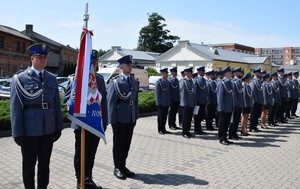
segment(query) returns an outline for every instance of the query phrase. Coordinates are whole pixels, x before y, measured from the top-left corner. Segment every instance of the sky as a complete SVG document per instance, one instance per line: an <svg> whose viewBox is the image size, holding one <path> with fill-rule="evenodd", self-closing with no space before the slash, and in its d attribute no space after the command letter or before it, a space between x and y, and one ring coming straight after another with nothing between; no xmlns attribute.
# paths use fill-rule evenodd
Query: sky
<svg viewBox="0 0 300 189"><path fill-rule="evenodd" d="M116 0L112 1L108 0L55 0L49 1L25 0L8 0L1 1L0 10L0 24L21 31L25 30L25 24L32 24L34 31L64 45L69 45L74 48L79 47L79 39L83 24L83 17L85 9L85 4L89 3L89 19L88 28L93 31L94 35L93 40L93 49L98 49L108 50L113 46L120 46L127 49L133 49L137 47L139 32L142 28L148 24L148 14L155 12L165 18L166 29L170 30L169 34L179 36L181 40L188 40L193 43L215 44L218 43L237 43L257 48L272 47L300 47L300 18L299 11L300 1L296 0L287 0L283 1L275 0L176 0Z"/></svg>

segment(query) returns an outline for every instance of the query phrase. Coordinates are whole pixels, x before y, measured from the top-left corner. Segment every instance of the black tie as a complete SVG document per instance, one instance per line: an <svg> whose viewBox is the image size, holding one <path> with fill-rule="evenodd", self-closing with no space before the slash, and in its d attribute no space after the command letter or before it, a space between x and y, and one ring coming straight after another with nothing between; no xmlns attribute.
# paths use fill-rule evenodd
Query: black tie
<svg viewBox="0 0 300 189"><path fill-rule="evenodd" d="M41 71L39 74L39 78L42 83L43 81L43 73Z"/></svg>
<svg viewBox="0 0 300 189"><path fill-rule="evenodd" d="M127 77L127 80L130 87L131 87L130 77Z"/></svg>

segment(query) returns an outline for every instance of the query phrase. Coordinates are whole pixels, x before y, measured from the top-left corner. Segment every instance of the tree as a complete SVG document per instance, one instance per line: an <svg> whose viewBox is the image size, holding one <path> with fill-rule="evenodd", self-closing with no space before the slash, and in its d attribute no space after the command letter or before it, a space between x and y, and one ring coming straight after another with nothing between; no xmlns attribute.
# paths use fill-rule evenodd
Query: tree
<svg viewBox="0 0 300 189"><path fill-rule="evenodd" d="M109 51L107 50L99 49L98 54L99 58L100 57Z"/></svg>
<svg viewBox="0 0 300 189"><path fill-rule="evenodd" d="M137 50L146 51L156 52L163 53L172 48L174 43L181 38L177 37L179 36L167 35L170 31L164 28L168 25L164 23L165 19L160 15L156 13L151 13L153 14L148 14L149 18L148 17L149 24L141 29L139 33L140 35L138 41L138 45Z"/></svg>
<svg viewBox="0 0 300 189"><path fill-rule="evenodd" d="M159 76L160 74L161 73L157 72L157 70L151 67L149 67L145 70L148 72L148 77L153 76Z"/></svg>

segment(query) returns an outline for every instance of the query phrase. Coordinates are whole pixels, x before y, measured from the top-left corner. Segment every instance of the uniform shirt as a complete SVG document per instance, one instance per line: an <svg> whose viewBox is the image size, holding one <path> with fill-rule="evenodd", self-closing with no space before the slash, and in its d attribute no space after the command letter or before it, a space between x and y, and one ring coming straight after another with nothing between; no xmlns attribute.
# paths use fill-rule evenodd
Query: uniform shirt
<svg viewBox="0 0 300 189"><path fill-rule="evenodd" d="M264 101L263 105L273 105L273 92L272 88L271 83L264 81L262 85L263 91L263 103Z"/></svg>
<svg viewBox="0 0 300 189"><path fill-rule="evenodd" d="M185 78L179 83L180 93L180 106L184 107L185 106L190 107L194 107L195 105L195 92L193 87L193 83L192 79L186 78Z"/></svg>
<svg viewBox="0 0 300 189"><path fill-rule="evenodd" d="M26 70L16 74L13 76L11 84L11 92L10 103L11 119L12 133L13 137L28 136L40 136L45 135L52 134L59 130L63 129L62 111L61 110L60 99L56 77L51 73L47 71L44 71L43 76L43 82L41 82L39 77L32 68L25 69ZM33 106L39 106L41 107L31 108ZM42 107L42 103L44 103L44 110ZM29 106L31 107L25 108Z"/></svg>
<svg viewBox="0 0 300 189"><path fill-rule="evenodd" d="M263 101L262 83L262 81L256 78L253 78L251 82L250 81L250 86L252 90L252 94L254 102L255 103L261 104L265 103Z"/></svg>
<svg viewBox="0 0 300 189"><path fill-rule="evenodd" d="M196 104L198 105L202 104L206 104L207 102L207 94L208 92L206 84L206 79L199 75L198 77L197 75L197 77L193 79L193 83L195 92Z"/></svg>
<svg viewBox="0 0 300 189"><path fill-rule="evenodd" d="M270 84L272 88L272 92L273 96L272 95L273 99L273 103L280 103L280 99L281 99L280 95L280 91L279 86L280 85L278 80L272 80L270 83Z"/></svg>
<svg viewBox="0 0 300 189"><path fill-rule="evenodd" d="M254 101L253 100L252 94L252 90L249 84L245 82L244 81L243 94L243 107L246 108L250 108L248 107L252 108L253 106Z"/></svg>
<svg viewBox="0 0 300 189"><path fill-rule="evenodd" d="M243 106L243 87L242 83L240 79L235 77L235 78L232 79L233 88L234 106L235 107L242 108Z"/></svg>
<svg viewBox="0 0 300 189"><path fill-rule="evenodd" d="M231 113L233 110L233 86L231 80L228 79L224 77L218 84L217 87L217 101L218 105L217 106L217 110L220 112Z"/></svg>
<svg viewBox="0 0 300 189"><path fill-rule="evenodd" d="M156 101L156 105L159 106L169 106L170 104L170 86L169 81L170 80L161 78L155 82L155 89L154 89Z"/></svg>
<svg viewBox="0 0 300 189"><path fill-rule="evenodd" d="M125 123L135 123L138 118L138 83L136 79L132 77L128 77L130 78L130 83L126 80L124 75L120 73L120 75L110 80L110 81L107 92L108 96L108 124Z"/></svg>
<svg viewBox="0 0 300 189"><path fill-rule="evenodd" d="M279 76L278 75L279 87L280 91L280 95L282 99L287 98L288 98L288 91L287 87L286 82L283 77Z"/></svg>
<svg viewBox="0 0 300 189"><path fill-rule="evenodd" d="M170 91L169 89L170 93L170 100L174 102L179 102L180 100L180 96L179 92L180 94L179 87L179 82L177 78L172 76L170 78L169 76Z"/></svg>
<svg viewBox="0 0 300 189"><path fill-rule="evenodd" d="M215 80L208 79L206 83L207 83L208 94L207 98L208 102L208 104L217 105L217 84Z"/></svg>

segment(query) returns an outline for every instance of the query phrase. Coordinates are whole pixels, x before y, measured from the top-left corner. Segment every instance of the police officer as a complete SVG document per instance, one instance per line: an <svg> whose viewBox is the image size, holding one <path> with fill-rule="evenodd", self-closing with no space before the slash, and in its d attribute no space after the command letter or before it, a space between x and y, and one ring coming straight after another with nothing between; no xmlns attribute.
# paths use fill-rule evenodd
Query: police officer
<svg viewBox="0 0 300 189"><path fill-rule="evenodd" d="M257 128L258 122L258 120L261 115L263 103L262 81L262 79L261 69L260 68L253 70L254 77L250 83L250 86L252 90L252 94L254 103L251 113L250 118L250 124L249 128L250 132L257 132L261 131Z"/></svg>
<svg viewBox="0 0 300 189"><path fill-rule="evenodd" d="M194 116L195 120L195 126L194 134L197 135L201 135L206 133L202 131L201 125L201 121L206 118L205 111L205 109L207 101L207 94L208 92L206 83L206 79L204 78L205 68L204 66L197 68L198 76L194 78L193 82L195 90L195 95L196 105L199 106L199 110L197 114Z"/></svg>
<svg viewBox="0 0 300 189"><path fill-rule="evenodd" d="M278 121L278 122L283 123L287 123L287 120L285 120L284 115L286 109L288 97L288 93L287 89L286 80L284 78L284 68L282 68L277 71L278 75L279 86L280 96L281 98L276 117Z"/></svg>
<svg viewBox="0 0 300 189"><path fill-rule="evenodd" d="M295 87L292 76L293 76L292 72L291 72L287 74L287 78L286 82L288 90L288 97L287 106L285 112L285 118L288 119L288 118L290 119L294 119L293 115L292 117L291 115L291 111L294 101L296 95L295 92Z"/></svg>
<svg viewBox="0 0 300 189"><path fill-rule="evenodd" d="M99 189L103 187L96 185L92 178L92 174L94 163L95 157L97 150L100 138L97 136L86 130L85 133L85 177L84 182L85 188L90 189ZM81 147L81 128L73 123L71 128L74 128L75 140L75 145L74 166L76 175L77 183L77 188L79 189L81 188L80 183L80 165L81 159L80 161L81 151L80 153ZM96 74L96 79L98 90L102 96L101 103L102 122L104 130L106 130L107 124L107 95L104 78L100 74ZM97 50L92 50L92 53L91 57L93 61L93 67L95 70L97 66L98 52ZM66 102L70 99L71 87L73 83L73 80L70 80L69 84L66 91L64 101Z"/></svg>
<svg viewBox="0 0 300 189"><path fill-rule="evenodd" d="M170 106L170 86L168 78L167 80L168 74L168 68L165 68L160 70L161 74L162 77L158 80L155 83L155 88L154 92L155 92L156 103L158 110L157 122L158 124L158 133L162 135L171 133L167 131L165 127L167 119L169 106Z"/></svg>
<svg viewBox="0 0 300 189"><path fill-rule="evenodd" d="M136 124L138 117L138 84L135 78L131 77L132 67L133 61L131 55L126 55L118 60L120 74L111 80L108 87L108 123L112 125L113 135L113 157L115 169L114 170L114 175L119 179L125 180L128 177L134 177L135 173L129 170L126 166L126 161L130 147L131 142L134 128Z"/></svg>
<svg viewBox="0 0 300 189"><path fill-rule="evenodd" d="M273 92L272 87L270 81L270 75L271 74L267 73L262 76L263 78L262 88L263 94L263 106L261 116L261 128L264 129L268 129L268 127L266 125L266 116L270 108L273 104Z"/></svg>
<svg viewBox="0 0 300 189"><path fill-rule="evenodd" d="M268 125L271 126L278 126L278 125L275 121L275 117L278 110L278 107L280 103L280 92L279 85L278 76L277 72L275 72L271 74L272 81L271 79L270 84L272 88L273 99L272 97L273 102L269 109L268 118Z"/></svg>
<svg viewBox="0 0 300 189"><path fill-rule="evenodd" d="M299 94L299 84L298 79L299 75L299 71L295 71L297 72L293 72L294 79L293 80L295 88L294 91L295 89L295 97L293 105L291 109L292 116L296 117L300 117L297 115L296 114L298 103L298 99L300 95Z"/></svg>
<svg viewBox="0 0 300 189"><path fill-rule="evenodd" d="M236 68L236 69L232 71L234 78L232 79L233 89L234 107L232 115L232 121L230 125L229 132L229 139L232 139L237 140L240 138L237 134L238 127L241 117L242 110L243 106L243 87L241 79L243 76L242 69L240 68Z"/></svg>
<svg viewBox="0 0 300 189"><path fill-rule="evenodd" d="M243 90L243 105L241 123L241 135L244 136L248 136L250 135L247 130L248 121L249 115L253 106L252 90L249 84L250 83L251 75L252 74L248 73L240 80L242 80L244 85Z"/></svg>
<svg viewBox="0 0 300 189"><path fill-rule="evenodd" d="M178 113L179 119L179 125L182 126L183 112L183 108L182 105L181 107L179 103L179 109ZM182 79L179 81L179 86L181 81L182 82L184 80L185 76L184 70L180 72L181 74ZM180 97L180 94L179 95Z"/></svg>
<svg viewBox="0 0 300 189"><path fill-rule="evenodd" d="M208 79L207 82L206 81L208 91L207 100L208 101L206 107L206 125L207 129L211 131L216 130L212 125L213 121L214 118L217 126L216 114L217 106L217 95L216 91L217 87L217 84L215 80L216 79L216 75L214 71L213 70L206 73Z"/></svg>
<svg viewBox="0 0 300 189"><path fill-rule="evenodd" d="M22 156L23 180L25 189L31 189L35 188L35 183L34 179L35 175L35 169L36 161L38 161L37 182L38 188L47 188L49 181L49 175L50 171L49 166L53 144L57 140L59 139L63 128L63 124L60 100L57 81L55 76L46 70L47 62L48 47L44 44L38 43L29 46L31 66L27 69L14 75L11 84L11 93L10 106L12 133L15 141L21 148Z"/></svg>
<svg viewBox="0 0 300 189"><path fill-rule="evenodd" d="M177 78L177 67L172 67L174 68L170 69L171 75L169 78L170 90L170 107L169 114L168 118L169 128L173 130L180 129L176 124L176 115L179 109L180 100L179 87L179 81Z"/></svg>
<svg viewBox="0 0 300 189"><path fill-rule="evenodd" d="M181 81L179 85L180 91L180 106L183 107L182 134L183 137L188 139L195 136L190 133L190 132L194 106L195 106L195 93L194 91L192 77L193 73L193 68L191 67L187 67L189 68L184 69L185 74L185 78Z"/></svg>
<svg viewBox="0 0 300 189"><path fill-rule="evenodd" d="M234 143L227 139L227 133L230 122L231 116L233 109L233 86L231 81L232 75L231 69L232 68L228 67L223 70L224 78L218 83L217 88L217 99L218 105L217 109L218 113L218 128L219 142L224 145L228 145L232 143Z"/></svg>

